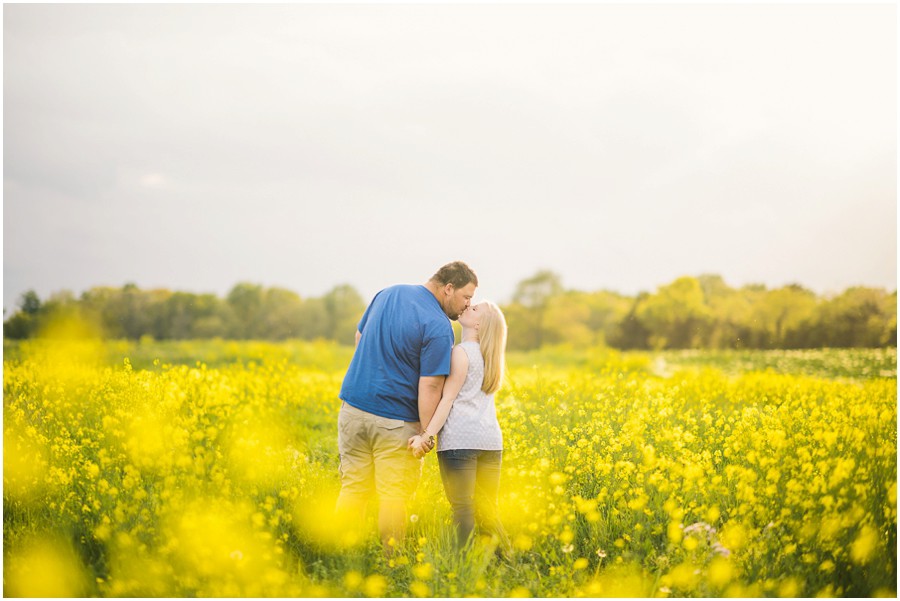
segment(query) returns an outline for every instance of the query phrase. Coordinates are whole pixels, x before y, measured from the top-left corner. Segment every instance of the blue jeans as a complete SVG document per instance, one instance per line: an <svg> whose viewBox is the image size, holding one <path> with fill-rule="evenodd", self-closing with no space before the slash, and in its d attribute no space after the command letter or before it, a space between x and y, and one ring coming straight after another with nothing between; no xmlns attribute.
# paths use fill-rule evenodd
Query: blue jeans
<svg viewBox="0 0 900 601"><path fill-rule="evenodd" d="M499 518L497 500L499 488L502 451L494 451L462 449L438 452L438 462L445 492L452 508L453 518L457 533L457 546L462 549L467 543L477 522L480 531L484 534L497 536L500 547L507 548L508 540Z"/></svg>

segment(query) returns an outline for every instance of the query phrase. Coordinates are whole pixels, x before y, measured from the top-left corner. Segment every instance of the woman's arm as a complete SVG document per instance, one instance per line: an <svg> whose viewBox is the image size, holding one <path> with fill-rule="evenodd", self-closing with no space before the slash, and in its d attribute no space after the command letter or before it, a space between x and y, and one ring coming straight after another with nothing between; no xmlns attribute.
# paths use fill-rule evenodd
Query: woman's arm
<svg viewBox="0 0 900 601"><path fill-rule="evenodd" d="M468 358L464 349L458 346L452 350L450 373L445 382L440 402L436 408L428 424L421 435L409 438L408 446L412 448L418 448L425 452L430 449L428 442L429 437L437 435L445 423L454 402L466 378L468 367Z"/></svg>
<svg viewBox="0 0 900 601"><path fill-rule="evenodd" d="M450 373L445 383L441 399L431 419L423 432L425 439L433 435L437 435L445 423L454 402L466 378L468 367L468 358L464 349L458 346L453 349L451 357L451 366Z"/></svg>

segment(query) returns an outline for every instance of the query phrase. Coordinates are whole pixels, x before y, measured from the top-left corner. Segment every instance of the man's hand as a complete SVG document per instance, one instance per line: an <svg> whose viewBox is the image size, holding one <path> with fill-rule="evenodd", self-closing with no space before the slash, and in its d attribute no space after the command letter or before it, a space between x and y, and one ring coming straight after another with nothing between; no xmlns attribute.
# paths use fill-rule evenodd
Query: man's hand
<svg viewBox="0 0 900 601"><path fill-rule="evenodd" d="M434 448L434 443L428 441L430 440L422 435L415 435L417 436L410 437L408 441L408 447L416 458L421 458Z"/></svg>

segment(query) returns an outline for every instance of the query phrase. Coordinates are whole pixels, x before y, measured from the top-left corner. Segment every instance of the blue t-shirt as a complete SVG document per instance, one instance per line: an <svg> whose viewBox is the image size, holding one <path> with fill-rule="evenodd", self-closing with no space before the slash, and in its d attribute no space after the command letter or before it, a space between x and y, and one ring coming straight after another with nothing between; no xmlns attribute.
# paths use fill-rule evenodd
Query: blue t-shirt
<svg viewBox="0 0 900 601"><path fill-rule="evenodd" d="M394 285L378 293L367 308L358 326L361 337L342 384L340 398L354 407L379 416L413 422L418 420L418 381L421 376L447 376L450 371L450 360L454 337L450 321L431 292L423 285Z"/></svg>

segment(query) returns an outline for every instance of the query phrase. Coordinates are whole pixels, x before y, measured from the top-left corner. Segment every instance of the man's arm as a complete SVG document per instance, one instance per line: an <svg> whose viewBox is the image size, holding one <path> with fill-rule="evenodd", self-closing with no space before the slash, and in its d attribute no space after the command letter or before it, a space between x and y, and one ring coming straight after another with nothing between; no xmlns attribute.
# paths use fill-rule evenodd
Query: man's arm
<svg viewBox="0 0 900 601"><path fill-rule="evenodd" d="M428 444L429 437L437 435L445 423L455 400L464 384L468 370L468 357L463 349L458 346L453 349L450 374L445 381L442 392L442 397L431 418L427 423L423 421L423 433L418 436L411 437L408 442L408 446L413 449L415 456L424 455L434 447Z"/></svg>
<svg viewBox="0 0 900 601"><path fill-rule="evenodd" d="M361 336L361 332L358 330L357 329L355 336L355 346L358 346Z"/></svg>
<svg viewBox="0 0 900 601"><path fill-rule="evenodd" d="M441 399L442 392L446 376L423 376L419 378L418 395L418 408L420 424L427 425L431 420L437 406Z"/></svg>
<svg viewBox="0 0 900 601"><path fill-rule="evenodd" d="M451 372L444 383L441 400L431 418L427 423L423 421L423 433L426 437L430 435L437 435L445 423L454 402L465 382L468 370L468 356L462 347L455 347L451 356Z"/></svg>

